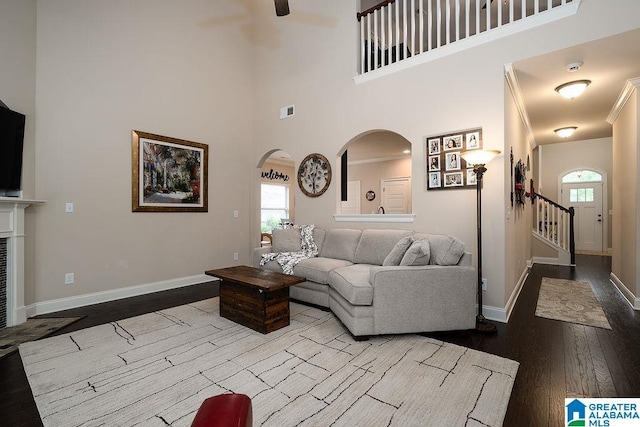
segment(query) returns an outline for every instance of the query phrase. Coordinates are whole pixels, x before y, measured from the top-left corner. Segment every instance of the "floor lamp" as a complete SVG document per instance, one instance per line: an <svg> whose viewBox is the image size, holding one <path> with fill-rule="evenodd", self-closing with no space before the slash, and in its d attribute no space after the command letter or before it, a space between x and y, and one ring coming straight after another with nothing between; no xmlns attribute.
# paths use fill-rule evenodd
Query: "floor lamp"
<svg viewBox="0 0 640 427"><path fill-rule="evenodd" d="M482 289L482 243L481 208L481 201L482 181L483 175L487 170L485 165L501 152L494 150L471 150L461 154L461 157L466 161L468 165L472 165L476 178L477 206L477 290L478 312L476 319L476 331L483 333L497 333L496 325L486 320L483 314Z"/></svg>

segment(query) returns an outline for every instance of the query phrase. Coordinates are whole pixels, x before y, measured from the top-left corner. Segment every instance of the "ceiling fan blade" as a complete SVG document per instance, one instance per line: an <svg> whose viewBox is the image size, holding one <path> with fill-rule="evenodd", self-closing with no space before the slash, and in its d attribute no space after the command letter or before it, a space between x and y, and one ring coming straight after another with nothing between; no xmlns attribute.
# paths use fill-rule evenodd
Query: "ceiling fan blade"
<svg viewBox="0 0 640 427"><path fill-rule="evenodd" d="M289 7L288 0L274 0L276 12L277 17L278 16L285 16L289 14L290 12Z"/></svg>

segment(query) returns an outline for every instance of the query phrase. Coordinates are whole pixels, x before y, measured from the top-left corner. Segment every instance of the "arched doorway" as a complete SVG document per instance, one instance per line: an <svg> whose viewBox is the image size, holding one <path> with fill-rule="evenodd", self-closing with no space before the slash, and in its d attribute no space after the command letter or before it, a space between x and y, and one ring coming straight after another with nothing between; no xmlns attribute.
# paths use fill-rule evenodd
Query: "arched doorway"
<svg viewBox="0 0 640 427"><path fill-rule="evenodd" d="M294 162L289 154L281 150L275 149L268 152L263 156L258 165L260 176L260 232L270 234L274 228L280 227L283 222L293 222L295 218L295 171Z"/></svg>
<svg viewBox="0 0 640 427"><path fill-rule="evenodd" d="M560 177L562 200L562 205L566 207L573 207L575 210L574 225L576 250L588 252L604 252L604 244L606 240L608 220L605 214L607 210L606 185L606 174L595 170L581 169L567 172Z"/></svg>
<svg viewBox="0 0 640 427"><path fill-rule="evenodd" d="M412 160L411 149L411 143L405 138L394 132L386 130L373 130L357 136L347 143L341 152L343 168L341 178L344 182L342 186L346 191L338 208L339 213L356 215L381 213L390 214L408 214L412 213L411 196L411 164Z"/></svg>

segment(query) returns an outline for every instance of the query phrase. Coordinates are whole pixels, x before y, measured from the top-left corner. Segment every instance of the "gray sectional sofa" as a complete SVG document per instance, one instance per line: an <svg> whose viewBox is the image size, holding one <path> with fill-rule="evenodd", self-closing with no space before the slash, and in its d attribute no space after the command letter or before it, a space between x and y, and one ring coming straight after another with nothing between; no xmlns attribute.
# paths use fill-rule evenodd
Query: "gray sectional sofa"
<svg viewBox="0 0 640 427"><path fill-rule="evenodd" d="M476 277L470 253L465 252L464 244L453 236L419 233L407 230L351 229L325 229L314 228L312 238L318 249L317 255L299 262L294 268L293 274L306 278L305 282L290 288L290 298L330 309L356 338L365 338L371 335L470 329L475 328L476 308ZM283 272L280 264L275 259L260 266L262 254L270 252L296 252L301 250L301 228L288 228L273 230L273 246L254 249L253 266Z"/></svg>

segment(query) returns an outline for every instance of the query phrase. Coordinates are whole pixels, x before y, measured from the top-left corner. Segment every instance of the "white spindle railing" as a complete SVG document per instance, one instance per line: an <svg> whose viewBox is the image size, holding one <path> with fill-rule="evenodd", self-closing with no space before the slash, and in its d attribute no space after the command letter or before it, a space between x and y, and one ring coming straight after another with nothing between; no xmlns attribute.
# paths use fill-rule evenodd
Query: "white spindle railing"
<svg viewBox="0 0 640 427"><path fill-rule="evenodd" d="M385 0L377 5L357 15L360 25L361 52L360 59L360 75L384 67L395 62L469 38L568 4L575 0L389 0Z"/></svg>
<svg viewBox="0 0 640 427"><path fill-rule="evenodd" d="M571 208L567 209L537 194L536 201L536 207L534 216L535 222L534 231L537 235L568 252L574 251L573 244L572 221L573 213Z"/></svg>

